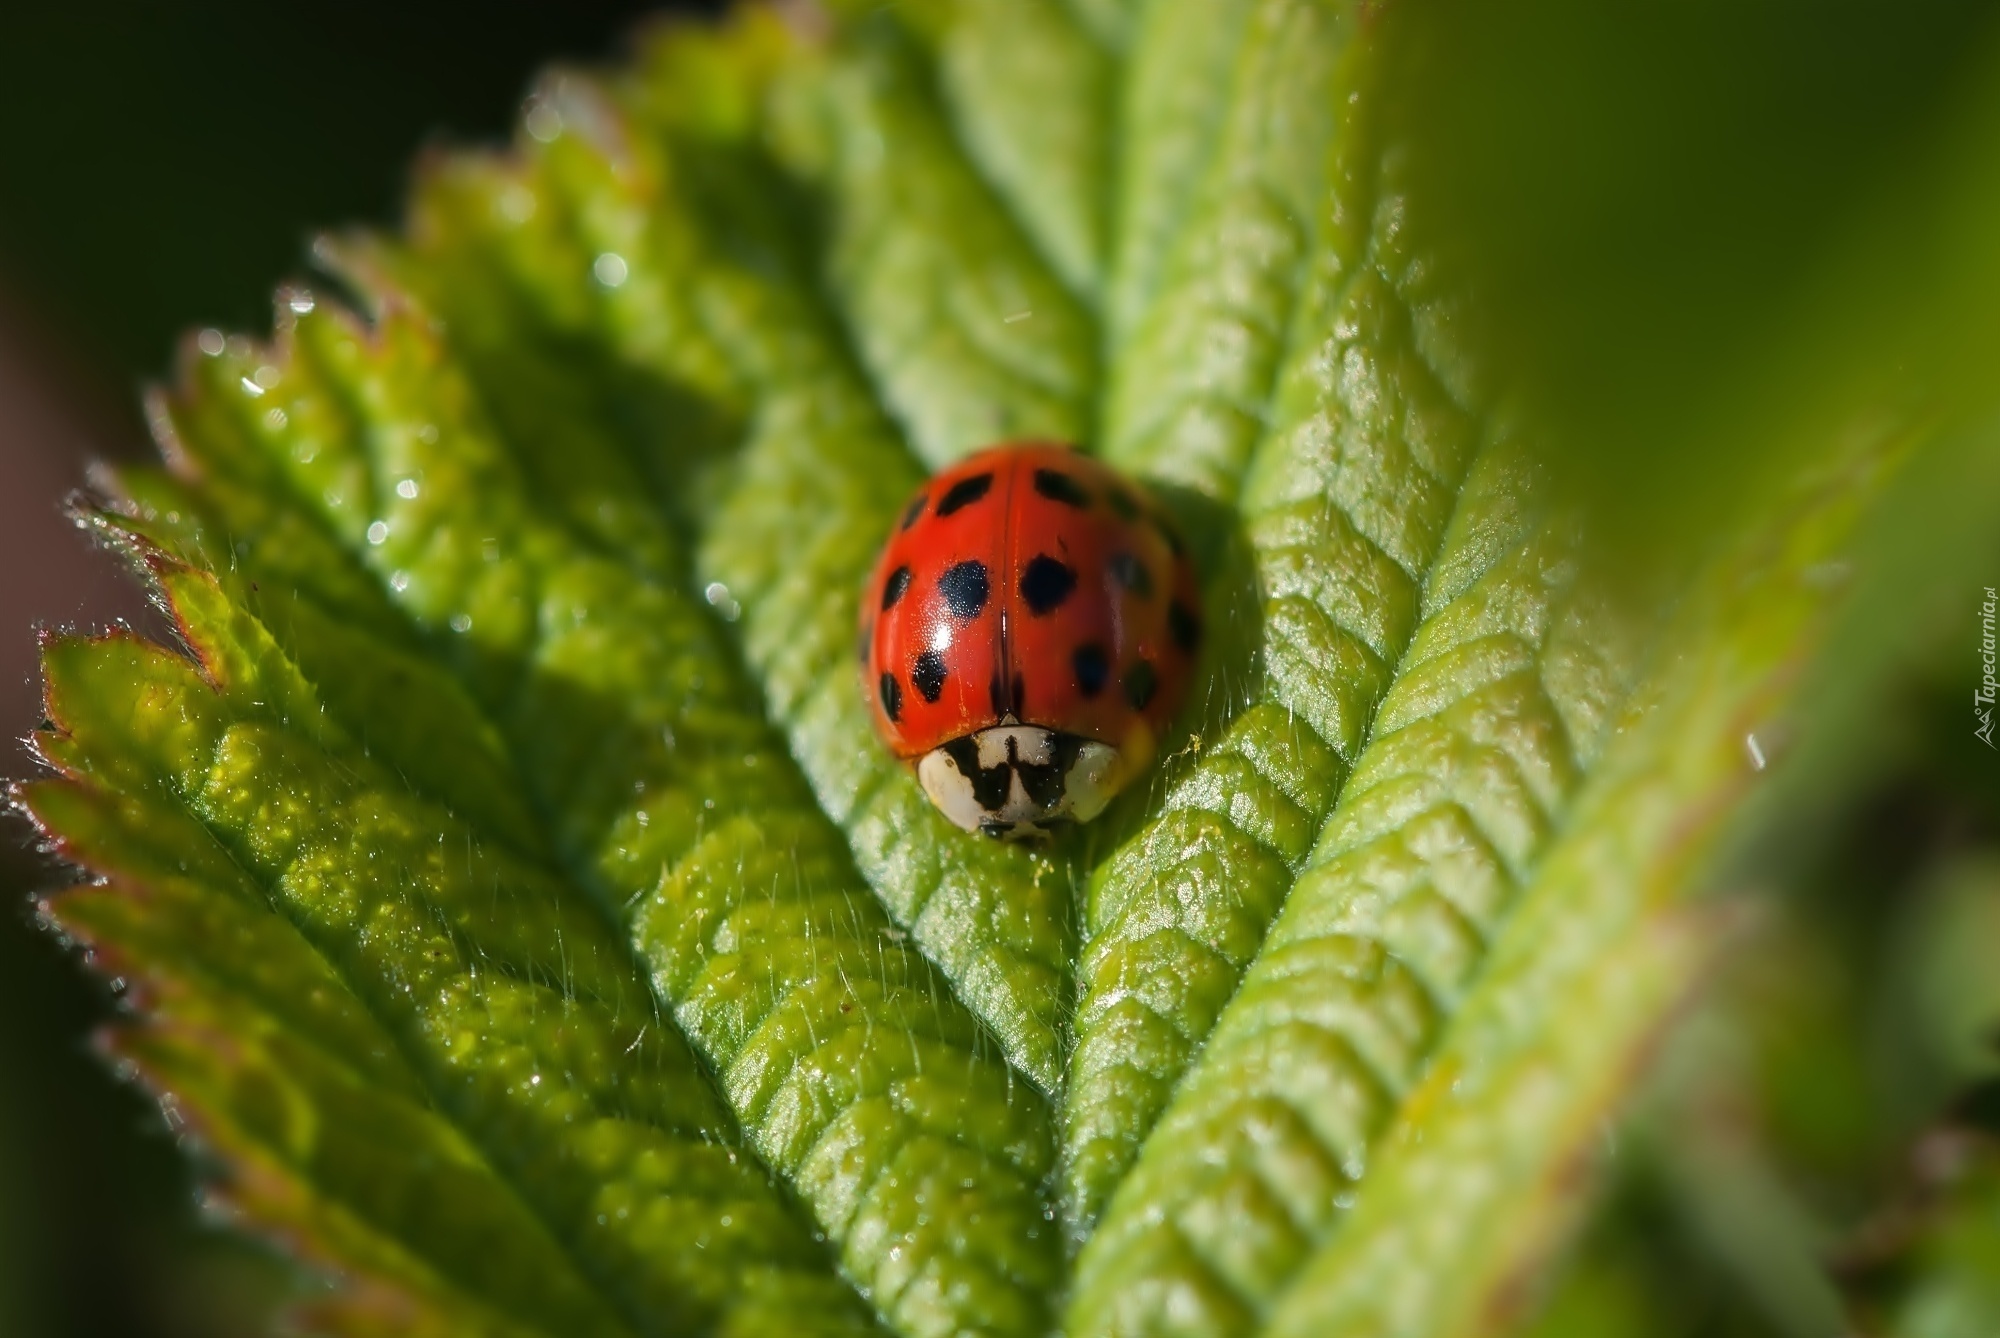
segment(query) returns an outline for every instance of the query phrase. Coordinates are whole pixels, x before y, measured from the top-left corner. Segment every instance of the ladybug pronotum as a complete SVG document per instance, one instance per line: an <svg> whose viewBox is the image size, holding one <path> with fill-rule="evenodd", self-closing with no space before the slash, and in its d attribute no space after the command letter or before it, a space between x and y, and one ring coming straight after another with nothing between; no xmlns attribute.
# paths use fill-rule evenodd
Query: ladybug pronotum
<svg viewBox="0 0 2000 1338"><path fill-rule="evenodd" d="M896 755L912 765L929 799L957 826L1010 840L1041 840L1063 823L1087 821L1148 764L1191 675L1201 632L1198 586L1179 537L1151 497L1106 466L1055 444L995 446L930 479L903 510L864 591L861 614L864 685L878 732Z"/></svg>

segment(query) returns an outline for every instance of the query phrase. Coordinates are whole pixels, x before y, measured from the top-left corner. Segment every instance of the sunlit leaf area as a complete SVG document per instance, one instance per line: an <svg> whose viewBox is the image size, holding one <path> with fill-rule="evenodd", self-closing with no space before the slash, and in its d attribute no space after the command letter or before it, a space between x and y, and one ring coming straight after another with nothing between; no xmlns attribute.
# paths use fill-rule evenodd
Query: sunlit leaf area
<svg viewBox="0 0 2000 1338"><path fill-rule="evenodd" d="M658 17L584 59L549 51L504 133L426 142L373 222L323 218L258 320L185 326L138 402L151 445L96 467L66 513L146 612L46 621L27 750L9 767L39 987L107 997L87 1068L177 1177L178 1248L206 1260L177 1301L195 1331L537 1335L1863 1335L1986 1338L2000 1332L2000 760L1993 720L2000 552L2000 27L1987 7L1240 0L820 0ZM860 593L913 490L977 449L1027 439L1071 444L1140 483L1186 540L1208 635L1157 761L1097 819L1035 846L960 832L877 737L854 654ZM35 1231L35 1200L0 1183L0 1234ZM48 1027L23 989L9 1032Z"/></svg>

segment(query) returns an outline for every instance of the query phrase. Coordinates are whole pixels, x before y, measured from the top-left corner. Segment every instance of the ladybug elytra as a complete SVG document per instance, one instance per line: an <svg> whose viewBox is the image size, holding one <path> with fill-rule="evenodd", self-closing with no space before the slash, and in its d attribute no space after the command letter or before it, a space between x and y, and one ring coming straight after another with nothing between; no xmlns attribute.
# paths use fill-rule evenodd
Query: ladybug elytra
<svg viewBox="0 0 2000 1338"><path fill-rule="evenodd" d="M929 798L958 826L1006 839L1042 839L1061 823L1088 821L1146 764L1191 675L1201 632L1198 586L1180 538L1149 496L1106 466L1059 445L1032 443L988 448L929 480L902 512L864 592L861 614L864 683L878 731L895 755L912 764Z"/></svg>

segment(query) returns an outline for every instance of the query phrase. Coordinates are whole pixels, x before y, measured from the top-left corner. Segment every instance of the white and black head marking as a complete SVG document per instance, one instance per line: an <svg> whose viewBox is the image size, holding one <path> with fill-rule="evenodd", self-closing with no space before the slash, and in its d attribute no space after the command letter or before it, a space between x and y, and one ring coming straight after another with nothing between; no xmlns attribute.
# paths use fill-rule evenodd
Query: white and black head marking
<svg viewBox="0 0 2000 1338"><path fill-rule="evenodd" d="M921 758L916 769L923 788L940 810L961 828L1012 841L1044 841L1060 826L1089 820L1102 811L1124 780L1123 757L1112 745L1038 726L1019 725L1010 715L1002 723L940 745Z"/></svg>

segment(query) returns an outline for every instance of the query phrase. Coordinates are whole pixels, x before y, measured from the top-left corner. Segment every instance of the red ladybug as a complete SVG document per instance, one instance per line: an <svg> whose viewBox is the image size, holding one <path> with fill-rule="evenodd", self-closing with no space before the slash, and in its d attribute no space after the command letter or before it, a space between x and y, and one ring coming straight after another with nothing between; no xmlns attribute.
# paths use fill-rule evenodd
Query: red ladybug
<svg viewBox="0 0 2000 1338"><path fill-rule="evenodd" d="M1040 839L1061 823L1090 820L1147 762L1190 677L1201 632L1198 587L1180 539L1151 498L1108 467L1054 444L1026 443L989 448L928 481L904 509L865 590L861 612L864 679L877 729L896 756L912 763L930 799L957 825L1007 839Z"/></svg>

